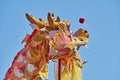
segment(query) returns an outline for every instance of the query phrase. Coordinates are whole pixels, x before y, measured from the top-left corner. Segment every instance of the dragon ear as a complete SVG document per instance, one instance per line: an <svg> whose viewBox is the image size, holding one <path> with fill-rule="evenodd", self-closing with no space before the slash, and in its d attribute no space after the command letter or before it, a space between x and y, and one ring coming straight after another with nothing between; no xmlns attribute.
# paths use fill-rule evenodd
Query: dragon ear
<svg viewBox="0 0 120 80"><path fill-rule="evenodd" d="M60 21L60 17L58 16L56 20L54 18L54 14L52 13L48 13L48 17L47 15L49 26L51 29L52 30L58 29L58 26Z"/></svg>
<svg viewBox="0 0 120 80"><path fill-rule="evenodd" d="M52 13L53 14L48 13L47 20L48 18L48 22L50 26L53 26L54 20L54 14Z"/></svg>
<svg viewBox="0 0 120 80"><path fill-rule="evenodd" d="M30 23L31 24L34 24L35 25L40 29L44 27L45 27L46 23L42 18L39 18L39 20L37 20L31 15L27 13L26 12L26 17ZM33 25L32 26L33 29ZM34 27L35 29L35 26Z"/></svg>
<svg viewBox="0 0 120 80"><path fill-rule="evenodd" d="M51 16L54 17L54 13L51 13Z"/></svg>
<svg viewBox="0 0 120 80"><path fill-rule="evenodd" d="M37 26L38 22L32 15L31 15L27 13L26 12L26 17L30 23L36 24Z"/></svg>
<svg viewBox="0 0 120 80"><path fill-rule="evenodd" d="M60 22L60 17L58 15L55 21L56 22Z"/></svg>

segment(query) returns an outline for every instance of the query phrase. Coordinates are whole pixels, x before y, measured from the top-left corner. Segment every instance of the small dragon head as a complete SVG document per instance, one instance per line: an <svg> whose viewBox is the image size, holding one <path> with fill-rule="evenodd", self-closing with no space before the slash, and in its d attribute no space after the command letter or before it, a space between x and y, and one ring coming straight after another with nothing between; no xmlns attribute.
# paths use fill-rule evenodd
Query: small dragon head
<svg viewBox="0 0 120 80"><path fill-rule="evenodd" d="M76 31L73 35L74 36L76 41L78 42L78 46L83 46L87 44L88 43L89 35L87 30L83 29L80 29Z"/></svg>

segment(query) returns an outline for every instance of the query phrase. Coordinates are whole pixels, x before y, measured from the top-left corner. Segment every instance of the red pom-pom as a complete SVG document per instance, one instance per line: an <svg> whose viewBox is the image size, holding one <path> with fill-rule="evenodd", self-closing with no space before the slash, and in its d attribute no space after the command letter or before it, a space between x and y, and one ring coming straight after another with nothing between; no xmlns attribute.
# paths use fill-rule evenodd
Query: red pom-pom
<svg viewBox="0 0 120 80"><path fill-rule="evenodd" d="M82 25L85 21L85 19L84 18L80 18L79 21Z"/></svg>

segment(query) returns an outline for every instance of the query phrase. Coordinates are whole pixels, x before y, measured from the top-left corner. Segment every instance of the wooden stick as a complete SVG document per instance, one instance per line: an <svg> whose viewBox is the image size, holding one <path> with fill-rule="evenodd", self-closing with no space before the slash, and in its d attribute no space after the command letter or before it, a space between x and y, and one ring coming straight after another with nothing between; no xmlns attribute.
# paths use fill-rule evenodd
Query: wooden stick
<svg viewBox="0 0 120 80"><path fill-rule="evenodd" d="M62 60L58 59L58 80L61 80L61 61Z"/></svg>

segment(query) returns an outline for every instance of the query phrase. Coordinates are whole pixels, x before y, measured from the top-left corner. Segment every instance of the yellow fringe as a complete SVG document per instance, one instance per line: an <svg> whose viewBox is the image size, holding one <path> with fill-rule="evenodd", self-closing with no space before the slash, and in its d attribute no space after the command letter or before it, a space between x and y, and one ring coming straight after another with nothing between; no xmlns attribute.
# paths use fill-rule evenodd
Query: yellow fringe
<svg viewBox="0 0 120 80"><path fill-rule="evenodd" d="M46 65L42 67L39 72L40 77L44 79L48 79L48 66Z"/></svg>
<svg viewBox="0 0 120 80"><path fill-rule="evenodd" d="M72 79L70 80L82 80L82 74L81 69L77 64L76 66L76 62L73 62L72 73Z"/></svg>

